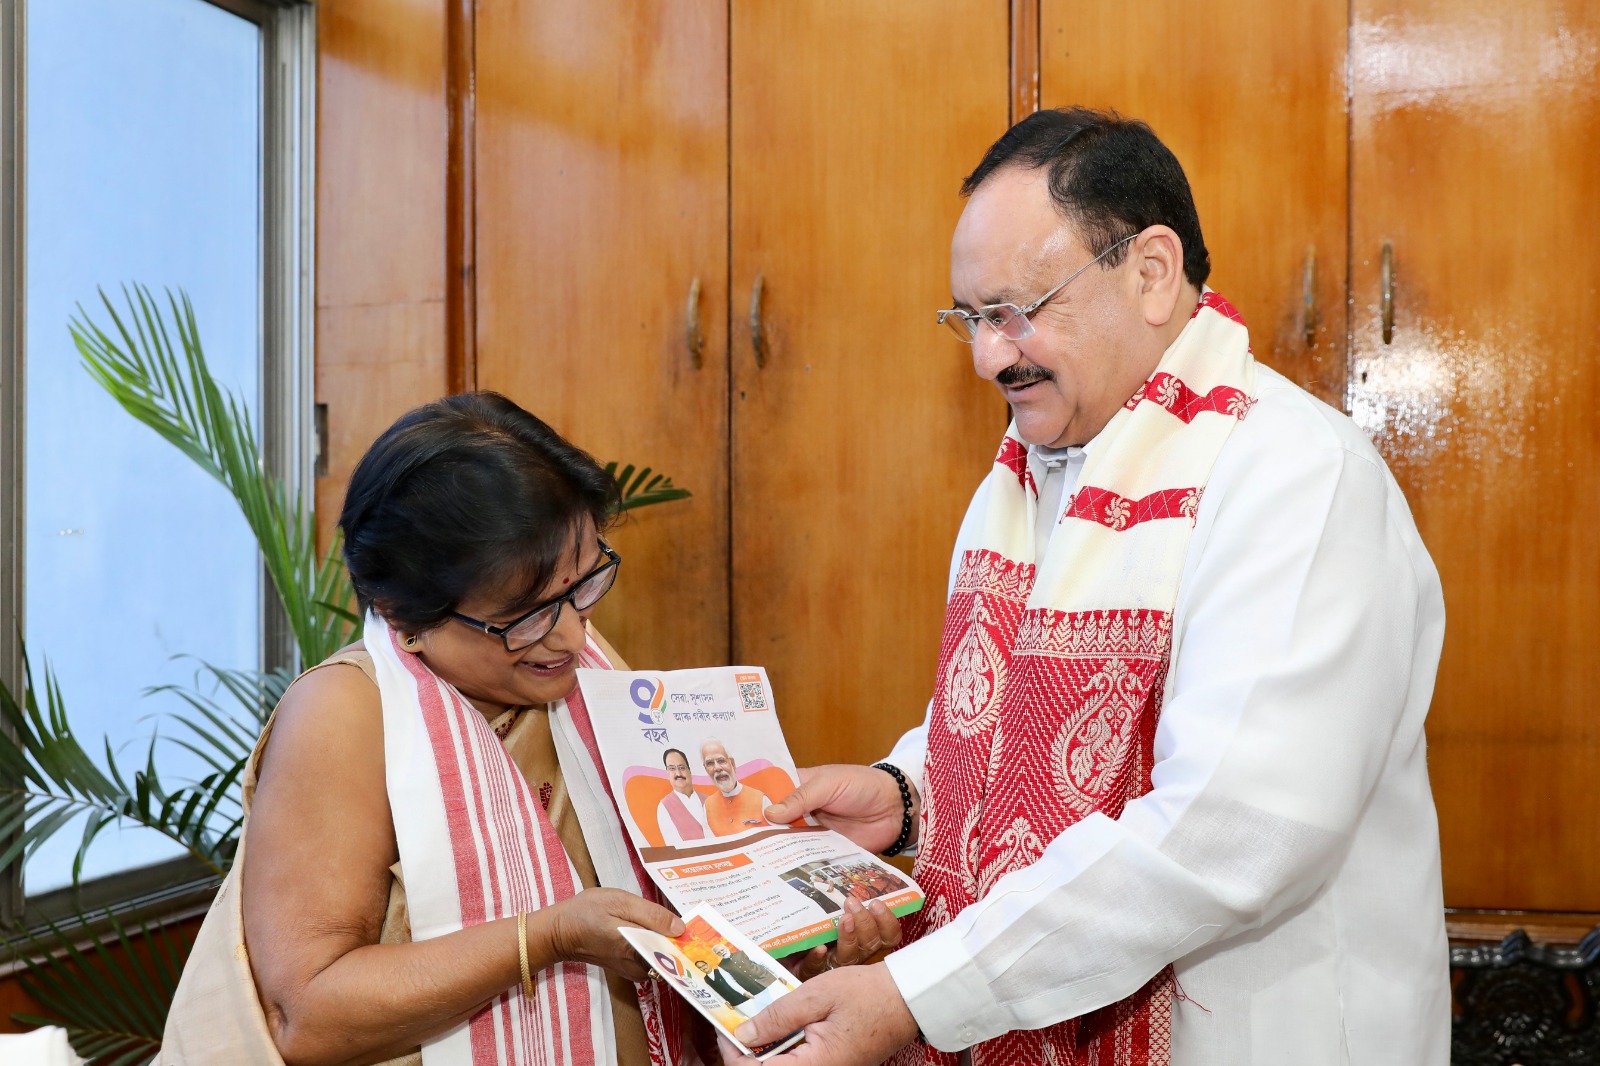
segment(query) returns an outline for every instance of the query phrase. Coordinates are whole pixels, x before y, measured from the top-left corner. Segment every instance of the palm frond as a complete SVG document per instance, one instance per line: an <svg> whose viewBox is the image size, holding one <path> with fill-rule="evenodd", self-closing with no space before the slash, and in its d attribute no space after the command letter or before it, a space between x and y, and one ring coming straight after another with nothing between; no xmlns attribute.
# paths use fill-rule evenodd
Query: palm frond
<svg viewBox="0 0 1600 1066"><path fill-rule="evenodd" d="M154 830L180 844L220 875L225 873L235 849L240 812L234 791L250 748L230 764L220 756L212 763L214 771L195 783L172 787L162 780L154 757L160 734L151 737L143 767L129 774L120 769L107 743L103 759L97 763L78 739L69 723L59 684L46 666L42 709L31 666L24 655L24 684L21 700L0 683L0 717L13 733L16 742L0 744L0 842L0 868L20 856L29 857L46 841L80 815L85 823L74 862L73 879L76 884L89 846L106 826L118 821Z"/></svg>
<svg viewBox="0 0 1600 1066"><path fill-rule="evenodd" d="M23 989L49 1013L47 1017L18 1013L11 1017L22 1025L63 1025L76 1052L89 1062L109 1066L141 1066L155 1058L182 966L191 946L187 937L159 925L141 923L131 929L108 910L103 914L113 934L80 944L86 926L48 924L47 930L24 936L28 964L18 979Z"/></svg>
<svg viewBox="0 0 1600 1066"><path fill-rule="evenodd" d="M272 711L296 676L289 669L281 667L266 671L220 667L204 660L188 656L178 658L192 658L197 665L195 681L190 685L172 684L153 686L144 690L145 696L169 692L195 708L205 710L207 718L222 717L230 722L229 732L238 740L248 740L242 751L248 752ZM219 695L226 696L234 707L248 715L246 721L238 721L236 714L224 711L215 698Z"/></svg>
<svg viewBox="0 0 1600 1066"><path fill-rule="evenodd" d="M616 461L605 463L605 472L616 482L619 491L615 511L619 513L643 507L689 498L693 494L688 490L674 486L671 477L654 473L650 466L636 469L632 463L620 468Z"/></svg>
<svg viewBox="0 0 1600 1066"><path fill-rule="evenodd" d="M316 550L316 528L309 505L265 469L258 437L247 405L217 383L206 360L192 303L186 293L167 291L165 308L142 285L123 287L123 311L102 290L100 295L109 326L103 329L80 307L68 326L87 371L128 413L152 429L224 486L235 499L262 552L263 562L287 616L302 662L317 663L352 640L354 632L351 593L337 541L325 555Z"/></svg>

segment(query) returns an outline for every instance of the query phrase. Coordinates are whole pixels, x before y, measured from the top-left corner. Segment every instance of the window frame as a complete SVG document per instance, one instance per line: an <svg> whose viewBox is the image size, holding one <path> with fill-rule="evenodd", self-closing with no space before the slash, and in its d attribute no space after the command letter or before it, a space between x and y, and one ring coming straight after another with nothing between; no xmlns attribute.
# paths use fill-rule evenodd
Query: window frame
<svg viewBox="0 0 1600 1066"><path fill-rule="evenodd" d="M272 473L283 478L291 494L311 502L318 445L314 408L316 53L314 0L198 0L254 23L261 30L261 106L258 123L261 164L259 334L261 357L259 388L263 459ZM26 16L29 0L0 0L0 277L11 281L0 284L0 681L20 693L23 670L19 634L25 630L25 537L26 351ZM131 869L27 898L21 859L0 870L0 930L38 929L88 909L110 910L122 918L176 920L206 909L219 881L199 860L188 856ZM262 567L260 666L267 668L298 665L294 639ZM0 743L15 742L0 726ZM0 974L9 969L0 951Z"/></svg>
<svg viewBox="0 0 1600 1066"><path fill-rule="evenodd" d="M0 678L12 692L20 692L23 670L19 635L23 622L22 588L24 531L22 474L26 425L22 397L26 394L23 362L25 265L23 261L25 200L22 177L25 172L23 103L26 73L25 0L0 0L0 278L12 278L11 284L0 286L0 417L0 488ZM0 870L0 927L12 926L22 919L23 903L20 863ZM0 722L0 743L14 743L12 732Z"/></svg>

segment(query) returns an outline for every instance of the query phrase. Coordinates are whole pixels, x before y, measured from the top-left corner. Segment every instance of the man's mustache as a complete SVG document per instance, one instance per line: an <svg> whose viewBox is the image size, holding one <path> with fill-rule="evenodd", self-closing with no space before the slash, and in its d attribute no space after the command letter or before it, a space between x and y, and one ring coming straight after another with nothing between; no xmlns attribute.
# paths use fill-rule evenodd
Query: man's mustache
<svg viewBox="0 0 1600 1066"><path fill-rule="evenodd" d="M1033 364L1015 364L1004 369L997 374L995 379L998 384L1006 387L1015 388L1043 381L1052 381L1055 376L1053 372Z"/></svg>

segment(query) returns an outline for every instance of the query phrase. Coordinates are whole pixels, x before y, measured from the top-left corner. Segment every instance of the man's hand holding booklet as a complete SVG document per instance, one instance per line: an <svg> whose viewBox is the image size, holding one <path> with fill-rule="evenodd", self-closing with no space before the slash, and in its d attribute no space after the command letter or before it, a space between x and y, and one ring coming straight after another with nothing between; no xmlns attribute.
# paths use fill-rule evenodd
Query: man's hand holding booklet
<svg viewBox="0 0 1600 1066"><path fill-rule="evenodd" d="M798 982L784 967L707 905L684 914L686 932L673 939L649 930L624 926L619 929L660 978L687 999L724 1037L745 1054L762 1061L800 1042L804 1034L798 1031L771 1043L751 1047L735 1039L733 1031L777 999L798 987Z"/></svg>
<svg viewBox="0 0 1600 1066"><path fill-rule="evenodd" d="M731 1036L737 1026L799 984L775 959L839 940L839 920L871 900L898 918L921 909L924 894L908 876L808 817L791 823L769 824L765 809L797 789L798 774L778 723L770 684L760 667L731 667L659 673L579 670L579 685L592 722L606 775L626 829L646 871L689 926L676 940L631 927L622 932L660 977L697 1007L731 1042L761 1060L801 1040L800 1032L759 1048L747 1048Z"/></svg>

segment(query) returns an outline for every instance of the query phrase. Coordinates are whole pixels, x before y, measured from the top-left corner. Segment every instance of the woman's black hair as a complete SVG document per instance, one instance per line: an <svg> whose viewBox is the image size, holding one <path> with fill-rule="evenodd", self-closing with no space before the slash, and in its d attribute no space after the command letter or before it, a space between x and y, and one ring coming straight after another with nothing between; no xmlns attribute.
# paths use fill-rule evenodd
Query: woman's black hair
<svg viewBox="0 0 1600 1066"><path fill-rule="evenodd" d="M418 632L442 623L467 599L483 589L506 590L505 614L532 607L574 545L575 537L588 521L602 532L612 516L617 490L614 480L586 453L567 442L545 423L497 392L475 392L447 397L407 412L378 438L361 459L351 477L340 519L346 563L362 610L373 608L402 631Z"/></svg>

